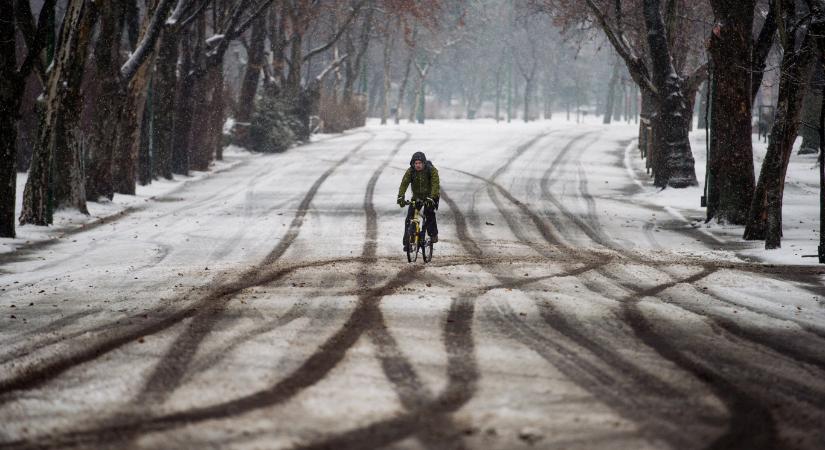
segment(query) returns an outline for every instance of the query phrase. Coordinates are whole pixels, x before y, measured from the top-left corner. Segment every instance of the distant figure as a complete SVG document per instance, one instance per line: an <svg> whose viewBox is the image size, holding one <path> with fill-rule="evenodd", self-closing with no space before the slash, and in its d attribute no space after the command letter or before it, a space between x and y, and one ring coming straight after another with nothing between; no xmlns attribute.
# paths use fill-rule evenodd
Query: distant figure
<svg viewBox="0 0 825 450"><path fill-rule="evenodd" d="M438 242L438 232L435 212L438 207L440 192L440 184L438 171L426 157L423 152L415 152L410 161L410 167L406 171L402 179L397 199L399 207L405 207L405 195L408 185L411 185L412 195L411 202L423 201L425 206L421 211L426 220L426 232L430 236L432 244ZM414 204L410 204L405 221L403 244L406 252L409 240L407 233L410 222L414 214Z"/></svg>

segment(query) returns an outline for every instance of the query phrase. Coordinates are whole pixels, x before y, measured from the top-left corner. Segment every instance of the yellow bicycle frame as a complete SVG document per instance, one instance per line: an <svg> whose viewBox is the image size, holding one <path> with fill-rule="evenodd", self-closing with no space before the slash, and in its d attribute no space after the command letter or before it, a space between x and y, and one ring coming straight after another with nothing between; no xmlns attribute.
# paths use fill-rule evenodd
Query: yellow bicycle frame
<svg viewBox="0 0 825 450"><path fill-rule="evenodd" d="M411 223L414 223L415 227L414 240L411 236L410 243L415 245L416 250L419 241L419 237L421 229L421 217L419 213L419 209L413 206L414 214L412 220L411 218Z"/></svg>

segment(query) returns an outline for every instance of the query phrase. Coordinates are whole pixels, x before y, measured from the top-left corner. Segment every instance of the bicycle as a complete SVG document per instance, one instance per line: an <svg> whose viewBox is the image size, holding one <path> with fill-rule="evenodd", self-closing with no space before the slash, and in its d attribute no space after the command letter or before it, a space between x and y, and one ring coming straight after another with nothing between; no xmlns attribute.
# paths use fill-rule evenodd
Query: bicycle
<svg viewBox="0 0 825 450"><path fill-rule="evenodd" d="M425 263L430 262L432 258L433 246L430 237L426 235L426 217L421 212L424 206L424 202L419 200L414 202L414 213L409 225L408 232L408 244L406 247L406 253L408 262L413 262L417 260L419 250ZM405 206L412 205L413 201L404 201Z"/></svg>

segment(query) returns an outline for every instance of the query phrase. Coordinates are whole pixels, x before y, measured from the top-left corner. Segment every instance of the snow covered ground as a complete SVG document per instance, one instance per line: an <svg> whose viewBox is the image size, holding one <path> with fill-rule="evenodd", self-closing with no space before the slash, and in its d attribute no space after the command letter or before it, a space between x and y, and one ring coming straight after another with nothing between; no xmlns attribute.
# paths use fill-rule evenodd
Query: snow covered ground
<svg viewBox="0 0 825 450"><path fill-rule="evenodd" d="M665 222L674 220L681 221L701 230L718 245L719 250L734 253L726 256L774 264L788 264L807 265L817 263L816 258L803 258L802 255L815 255L819 241L819 186L817 155L793 155L789 166L784 203L784 221L782 249L765 250L762 242L742 241L743 226L719 225L714 221L706 224L704 208L700 208L700 198L703 194L706 165L706 139L704 129L691 132L691 143L696 163L696 172L700 185L692 188L659 190L653 186L644 168L644 160L640 157L635 138L636 124L614 123L603 127L602 134L614 139L624 139L627 143L624 162L632 179L642 188L635 196L635 200L662 207L667 214L656 219ZM19 226L17 239L0 239L0 254L13 251L23 245L64 237L67 232L99 221L113 218L126 211L136 208L146 208L154 198L172 193L186 183L191 183L265 155L250 153L241 148L232 146L225 148L223 161L216 161L210 172L194 172L188 177L175 176L175 180L158 180L147 186L138 186L136 196L116 195L112 202L89 202L90 216L60 210L55 217L55 224L51 227ZM760 140L754 135L754 163L756 179L768 144ZM483 120L471 121L429 121L428 127L453 126L457 123L480 124L477 128L490 130ZM19 174L17 185L17 211L20 211L26 174ZM568 127L576 124L558 118L551 121L537 122L538 126ZM599 117L584 117L583 122L589 126L601 126ZM533 126L517 122L506 125L516 133L522 128ZM371 119L365 129L383 130L377 120ZM333 135L314 135L313 142L319 142L336 137ZM402 124L401 128L416 129L416 125ZM680 242L672 242L673 249L678 250ZM480 133L478 129L471 127L473 134Z"/></svg>
<svg viewBox="0 0 825 450"><path fill-rule="evenodd" d="M656 191L645 178L633 142L636 126L556 121L504 124L482 121L443 121L382 127L376 123L273 156L230 152L222 172L156 185L136 198L93 207L96 216L126 212L79 231L66 217L43 235L24 226L16 250L0 255L0 447L163 448L173 447L294 448L680 448L821 448L825 442L825 290L823 268L793 254L815 250L817 205L809 159L794 160L789 180L803 184L788 191L784 250L770 253L739 239L740 229L700 223L699 189ZM440 237L432 264L407 263L400 247L403 213L395 204L398 183L412 153L421 150L434 162L441 175ZM67 237L37 241L58 233Z"/></svg>

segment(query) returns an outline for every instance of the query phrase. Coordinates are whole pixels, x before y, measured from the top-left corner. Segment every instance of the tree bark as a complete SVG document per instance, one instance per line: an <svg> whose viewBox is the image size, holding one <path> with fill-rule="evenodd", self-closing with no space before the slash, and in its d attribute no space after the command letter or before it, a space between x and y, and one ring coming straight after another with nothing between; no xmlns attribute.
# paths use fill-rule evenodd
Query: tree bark
<svg viewBox="0 0 825 450"><path fill-rule="evenodd" d="M411 49L405 66L405 70L399 90L398 96L396 104L396 108L395 123L399 124L402 111L402 107L404 103L405 93L408 82L412 64L414 56L414 50Z"/></svg>
<svg viewBox="0 0 825 450"><path fill-rule="evenodd" d="M698 123L698 129L704 129L708 128L709 124L709 118L707 112L709 103L708 99L710 84L710 79L707 82L703 84L700 94L701 95L699 104Z"/></svg>
<svg viewBox="0 0 825 450"><path fill-rule="evenodd" d="M698 185L688 135L687 118L689 114L683 92L683 81L677 74L673 66L660 10L660 0L644 0L644 14L652 66L652 80L658 92L656 100L658 128L655 132L660 135L663 155L661 169L654 172L654 183L660 187L669 186L679 188Z"/></svg>
<svg viewBox="0 0 825 450"><path fill-rule="evenodd" d="M155 70L153 86L154 92L152 98L153 119L151 128L153 157L152 162L152 172L154 178L172 179L172 159L173 145L175 92L177 87L177 68L179 53L179 39L175 29L167 28L162 32L158 46L157 55L155 59Z"/></svg>
<svg viewBox="0 0 825 450"><path fill-rule="evenodd" d="M255 99L260 79L261 70L264 63L266 34L267 15L263 15L256 19L252 26L248 51L247 54L247 64L241 86L238 102L238 113L236 118L238 122L245 123L251 122L250 121L255 109Z"/></svg>
<svg viewBox="0 0 825 450"><path fill-rule="evenodd" d="M384 47L383 52L383 87L382 94L381 117L381 124L386 126L389 113L389 102L391 86L392 51L395 44L395 38L397 31L390 28L392 20L387 20L385 26L386 30Z"/></svg>
<svg viewBox="0 0 825 450"><path fill-rule="evenodd" d="M0 24L0 199L0 237L15 237L16 177L17 126L16 124L22 98L24 86L23 81L17 71L16 46L16 32L13 20L2 20ZM11 2L0 2L0 17L9 18L14 17L14 10Z"/></svg>
<svg viewBox="0 0 825 450"><path fill-rule="evenodd" d="M794 33L789 33L789 42L785 45L786 49L782 59L780 84L775 121L771 131L770 144L761 168L759 178L749 211L749 216L743 238L749 240L765 239L765 249L779 248L781 243L782 200L785 177L794 142L797 136L804 92L803 83L799 80L808 80L812 69L813 53L810 33L805 33L800 48L796 50Z"/></svg>
<svg viewBox="0 0 825 450"><path fill-rule="evenodd" d="M296 31L293 34L291 41L290 56L290 63L288 67L288 74L286 80L286 94L292 98L297 98L300 93L301 87L301 73L303 58L302 49L303 35Z"/></svg>
<svg viewBox="0 0 825 450"><path fill-rule="evenodd" d="M810 81L806 86L806 91L803 101L801 123L799 133L803 140L800 148L798 154L815 154L819 152L819 128L823 125L819 123L820 117L820 107L822 102L823 90L823 83L825 79L821 65L816 64Z"/></svg>
<svg viewBox="0 0 825 450"><path fill-rule="evenodd" d="M408 122L413 123L415 122L420 102L420 97L422 93L424 83L423 76L419 71L416 81L414 92L410 106L409 111L408 118Z"/></svg>
<svg viewBox="0 0 825 450"><path fill-rule="evenodd" d="M224 75L223 62L215 68L214 75L214 80L213 93L211 97L211 104L209 108L211 125L210 130L210 164L213 159L219 161L223 160L222 152L223 150L223 127L225 120L224 112L225 108Z"/></svg>
<svg viewBox="0 0 825 450"><path fill-rule="evenodd" d="M346 76L344 86L343 99L346 104L351 100L354 90L355 83L362 74L363 64L363 59L368 50L372 31L372 23L375 8L370 7L366 9L366 14L359 38L359 45L357 49L352 41L350 31L347 32L347 51L350 56L345 63L345 69Z"/></svg>
<svg viewBox="0 0 825 450"><path fill-rule="evenodd" d="M74 208L87 215L82 157L83 140L79 130L80 88L88 44L93 31L96 15L90 0L70 0L64 17L60 39L61 44L53 62L49 77L45 114L41 124L38 148L33 158L24 194L23 206L20 217L20 224L48 225L52 222L53 206Z"/></svg>
<svg viewBox="0 0 825 450"><path fill-rule="evenodd" d="M87 201L97 201L101 198L112 199L114 194L113 169L115 147L118 139L117 134L125 93L121 88L119 60L124 8L121 2L115 1L100 2L100 23L99 36L94 48L95 70L95 77L100 82L101 90L94 107L93 120L95 125L89 137L88 154L87 153L88 168L85 181L86 197Z"/></svg>
<svg viewBox="0 0 825 450"><path fill-rule="evenodd" d="M611 77L608 84L606 104L603 120L603 124L610 124L613 117L615 100L616 92L615 92L619 74L619 65L617 60L613 65Z"/></svg>
<svg viewBox="0 0 825 450"><path fill-rule="evenodd" d="M523 119L526 124L530 121L530 102L532 93L533 85L533 77L525 77L524 97L524 101L523 110L524 115Z"/></svg>
<svg viewBox="0 0 825 450"><path fill-rule="evenodd" d="M755 184L751 130L752 75L749 69L752 65L753 40L751 36L754 20L755 0L712 0L711 5L718 25L711 34L709 53L713 63L713 90L711 94L711 111L710 123L712 138L710 144L709 176L713 186L707 199L707 221L715 218L720 223L745 224Z"/></svg>
<svg viewBox="0 0 825 450"><path fill-rule="evenodd" d="M193 95L194 79L193 74L194 64L191 46L191 34L187 33L181 41L181 60L180 75L176 92L174 121L173 130L172 170L174 174L189 175L191 155L189 141L193 116L194 100Z"/></svg>
<svg viewBox="0 0 825 450"><path fill-rule="evenodd" d="M150 60L143 64L129 84L120 122L120 128L118 134L118 143L115 155L113 180L115 192L128 195L135 195L140 147L144 144L148 145L141 133L148 92L148 86L154 61ZM147 136L146 141L152 138Z"/></svg>
<svg viewBox="0 0 825 450"><path fill-rule="evenodd" d="M771 0L769 4L769 10L764 22L763 26L753 46L752 68L751 72L752 76L751 83L751 104L755 100L761 86L767 59L774 42L778 27L777 9L775 5L776 0Z"/></svg>
<svg viewBox="0 0 825 450"><path fill-rule="evenodd" d="M140 117L138 128L140 135L138 142L137 173L138 183L143 186L149 185L152 181L152 137L151 130L152 124L153 94L153 87L154 81L150 78L146 101L144 103L143 113Z"/></svg>
<svg viewBox="0 0 825 450"><path fill-rule="evenodd" d="M652 167L652 163L654 150L652 139L650 139L652 131L653 101L653 94L646 89L642 89L641 104L641 120L639 126L639 146L642 158L646 158L646 169L648 170Z"/></svg>
<svg viewBox="0 0 825 450"><path fill-rule="evenodd" d="M189 134L189 149L191 169L198 171L206 171L209 165L210 155L209 139L210 117L208 109L211 99L210 100L212 81L213 76L211 72L208 75L195 79L193 89L193 108L192 121Z"/></svg>

